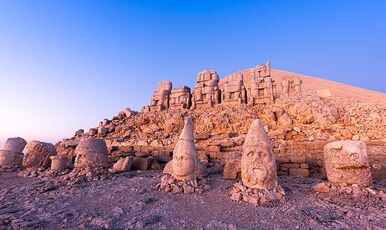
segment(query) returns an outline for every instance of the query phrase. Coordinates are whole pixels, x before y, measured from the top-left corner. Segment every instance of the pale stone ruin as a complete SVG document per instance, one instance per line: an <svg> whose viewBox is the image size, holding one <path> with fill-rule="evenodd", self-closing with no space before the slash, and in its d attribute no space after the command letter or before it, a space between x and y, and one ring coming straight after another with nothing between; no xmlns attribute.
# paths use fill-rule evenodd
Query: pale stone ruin
<svg viewBox="0 0 386 230"><path fill-rule="evenodd" d="M57 152L54 145L50 143L48 143L37 141L32 141L27 144L26 149L26 153L23 160L23 164L24 168L29 169L37 169L41 168L45 169L49 167L50 167L51 162L50 157L52 156L56 156Z"/></svg>
<svg viewBox="0 0 386 230"><path fill-rule="evenodd" d="M144 106L141 112L160 111L169 109L196 109L213 107L220 104L229 105L247 104L253 106L260 104L264 104L273 103L279 96L283 98L292 98L300 99L302 92L302 81L297 77L291 77L284 79L281 83L281 96L276 89L276 82L271 75L271 65L269 61L264 64L260 64L254 67L249 70L249 84L245 84L245 78L243 74L233 74L224 79L220 87L220 81L218 73L214 70L204 70L198 73L193 93L188 86L173 88L171 81L161 81L158 85L157 89L151 97L151 102L149 106Z"/></svg>
<svg viewBox="0 0 386 230"><path fill-rule="evenodd" d="M88 168L107 167L108 165L108 151L106 145L105 139L86 138L82 138L79 143L75 150L76 157L75 160L75 168L80 169L84 168Z"/></svg>
<svg viewBox="0 0 386 230"><path fill-rule="evenodd" d="M5 143L3 147L0 151L0 167L5 167L9 168L14 167L20 167L22 166L23 156L23 151L27 143L24 139L19 137L14 137L16 138L8 138Z"/></svg>
<svg viewBox="0 0 386 230"><path fill-rule="evenodd" d="M171 91L169 103L169 107L175 109L189 109L191 105L191 97L190 95L191 91L189 87L185 86L181 87L175 88L174 87Z"/></svg>
<svg viewBox="0 0 386 230"><path fill-rule="evenodd" d="M243 81L243 75L241 74L236 74L238 75L233 75L227 78L225 83L224 83L221 101L222 104L246 104L247 100L246 90Z"/></svg>
<svg viewBox="0 0 386 230"><path fill-rule="evenodd" d="M204 70L199 73L197 77L196 84L192 96L192 109L198 108L213 107L221 102L220 96L221 98L221 93L218 85L219 81L219 77L216 71L212 70Z"/></svg>
<svg viewBox="0 0 386 230"><path fill-rule="evenodd" d="M111 172L115 173L118 172L125 172L130 170L133 162L133 157L126 156L128 157L120 158L113 166Z"/></svg>
<svg viewBox="0 0 386 230"><path fill-rule="evenodd" d="M258 65L250 71L251 82L251 86L248 90L248 102L250 105L263 104L274 102L275 98L276 90L276 86L275 81L272 80L271 75L271 69L270 64L271 63L267 62L263 65Z"/></svg>
<svg viewBox="0 0 386 230"><path fill-rule="evenodd" d="M193 122L191 117L186 117L184 127L173 151L173 160L169 162L169 166L166 166L164 172L169 174L164 175L161 179L161 183L158 185L159 189L167 192L178 193L187 193L200 192L202 189L198 186L197 179L198 179L199 163L198 154L195 147L194 141Z"/></svg>
<svg viewBox="0 0 386 230"><path fill-rule="evenodd" d="M281 97L285 98L292 97L299 99L301 99L300 98L302 94L302 80L301 80L297 77L293 78L284 79L281 83L282 90Z"/></svg>
<svg viewBox="0 0 386 230"><path fill-rule="evenodd" d="M347 184L349 185L356 184L363 187L367 187L372 185L372 179L368 161L367 156L366 143L359 141L338 141L327 144L324 148L324 160L327 177L330 182L338 184Z"/></svg>
<svg viewBox="0 0 386 230"><path fill-rule="evenodd" d="M59 172L64 170L69 169L72 167L72 162L70 158L68 156L64 155L52 156L50 157L51 163L51 170L53 171L57 171Z"/></svg>
<svg viewBox="0 0 386 230"><path fill-rule="evenodd" d="M155 111L161 111L169 108L169 95L171 94L172 88L172 83L169 81L161 81L158 86L156 90L151 97L151 99L150 110Z"/></svg>
<svg viewBox="0 0 386 230"><path fill-rule="evenodd" d="M235 201L242 201L256 205L263 205L271 201L276 201L285 202L285 194L283 188L278 184L275 159L273 152L273 146L266 132L262 123L258 119L253 121L244 142L243 151L241 159L241 182L236 183L230 191L231 199Z"/></svg>

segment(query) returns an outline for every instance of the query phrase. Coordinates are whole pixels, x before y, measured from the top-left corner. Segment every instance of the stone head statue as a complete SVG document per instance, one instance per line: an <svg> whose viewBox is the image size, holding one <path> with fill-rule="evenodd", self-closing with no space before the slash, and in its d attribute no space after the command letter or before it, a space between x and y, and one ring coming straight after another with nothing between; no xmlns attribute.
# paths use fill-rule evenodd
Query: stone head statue
<svg viewBox="0 0 386 230"><path fill-rule="evenodd" d="M187 117L185 120L185 124L180 136L174 149L173 154L173 164L172 164L174 176L176 179L183 180L189 180L193 181L196 180L197 176L198 155L195 146L194 141L193 122L191 117Z"/></svg>
<svg viewBox="0 0 386 230"><path fill-rule="evenodd" d="M170 92L172 89L172 82L168 81L162 81L158 84L157 89L157 91L160 92L165 92L163 91Z"/></svg>
<svg viewBox="0 0 386 230"><path fill-rule="evenodd" d="M363 186L370 186L372 183L371 174L367 157L366 143L359 141L337 141L327 144L324 148L324 155L325 167L327 175L328 180L334 183L338 183L357 184Z"/></svg>
<svg viewBox="0 0 386 230"><path fill-rule="evenodd" d="M262 123L258 119L253 121L251 125L245 140L243 147L243 152L241 160L241 176L243 184L249 188L266 189L270 190L278 186L277 179L276 165L271 142L264 128Z"/></svg>

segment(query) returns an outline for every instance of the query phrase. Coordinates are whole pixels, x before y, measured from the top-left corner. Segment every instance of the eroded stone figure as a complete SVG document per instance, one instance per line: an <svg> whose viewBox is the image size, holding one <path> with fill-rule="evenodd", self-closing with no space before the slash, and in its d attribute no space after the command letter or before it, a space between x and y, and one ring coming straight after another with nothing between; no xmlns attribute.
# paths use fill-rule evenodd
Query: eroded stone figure
<svg viewBox="0 0 386 230"><path fill-rule="evenodd" d="M356 184L360 186L367 187L372 185L372 179L368 161L367 156L366 144L361 141L337 141L327 144L324 148L324 155L325 167L327 175L328 180L333 183L340 184L344 183L349 185Z"/></svg>
<svg viewBox="0 0 386 230"><path fill-rule="evenodd" d="M187 117L185 120L185 124L180 136L173 151L173 165L172 163L173 171L173 176L177 179L182 180L186 180L195 181L197 178L198 159L198 155L195 146L194 141L193 122L191 117Z"/></svg>
<svg viewBox="0 0 386 230"><path fill-rule="evenodd" d="M259 120L254 120L251 125L244 143L243 148L243 153L241 159L241 176L243 184L250 188L267 189L271 190L277 186L277 176L275 159L273 153L273 149L272 144L262 124Z"/></svg>
<svg viewBox="0 0 386 230"><path fill-rule="evenodd" d="M26 149L26 153L23 160L23 166L28 169L35 169L42 168L47 169L50 165L50 157L53 156L57 155L57 153L54 145L50 143L48 143L37 141L32 141L27 144Z"/></svg>
<svg viewBox="0 0 386 230"><path fill-rule="evenodd" d="M14 137L16 138L8 138L5 143L3 147L0 151L0 167L21 167L22 165L23 155L23 151L27 143L24 139L19 137Z"/></svg>
<svg viewBox="0 0 386 230"><path fill-rule="evenodd" d="M250 76L251 80L250 87L248 90L248 97L247 95L248 104L253 105L260 104L264 104L272 102L275 100L275 90L276 86L275 82L271 77L271 70L270 63L268 62L263 65L258 65L250 70Z"/></svg>
<svg viewBox="0 0 386 230"><path fill-rule="evenodd" d="M205 172L206 166L199 164L198 154L197 153L194 142L193 123L191 116L190 117L185 118L185 124L179 138L173 151L173 159L165 166L164 173L165 175L161 178L161 182L156 186L161 190L168 192L175 193L188 193L201 192L205 190L205 185L198 183L197 179L201 179L198 176L199 172L201 172L201 176L205 176L203 172ZM199 165L201 166L204 168L199 168Z"/></svg>
<svg viewBox="0 0 386 230"><path fill-rule="evenodd" d="M86 138L82 138L79 143L75 150L76 157L75 160L75 168L83 168L106 167L108 164L108 151L106 145L105 139Z"/></svg>
<svg viewBox="0 0 386 230"><path fill-rule="evenodd" d="M282 89L281 96L282 98L293 97L299 100L302 94L302 81L299 77L295 76L294 76L283 80L282 79L281 85Z"/></svg>
<svg viewBox="0 0 386 230"><path fill-rule="evenodd" d="M190 108L191 104L190 92L191 92L190 88L186 86L182 86L184 87L174 88L172 89L170 97L169 106L171 108L183 109L187 109Z"/></svg>
<svg viewBox="0 0 386 230"><path fill-rule="evenodd" d="M157 111L161 111L169 108L169 97L171 93L172 89L172 82L168 81L161 81L158 85L158 86L156 90L151 97L151 99L150 110Z"/></svg>
<svg viewBox="0 0 386 230"><path fill-rule="evenodd" d="M204 70L199 73L197 77L195 88L192 94L192 108L199 108L212 107L220 103L220 98L221 94L218 85L219 81L219 77L216 71L212 70Z"/></svg>
<svg viewBox="0 0 386 230"><path fill-rule="evenodd" d="M260 120L254 120L251 125L245 140L243 147L243 151L241 159L241 183L236 183L230 192L231 199L237 201L242 200L245 202L257 205L262 205L270 201L277 200L284 202L285 198L285 194L283 188L278 183L275 158L273 154L273 146Z"/></svg>
<svg viewBox="0 0 386 230"><path fill-rule="evenodd" d="M223 86L222 99L221 103L224 104L245 104L246 102L246 90L243 81L243 75L241 74L236 74L238 75L233 75L227 78Z"/></svg>

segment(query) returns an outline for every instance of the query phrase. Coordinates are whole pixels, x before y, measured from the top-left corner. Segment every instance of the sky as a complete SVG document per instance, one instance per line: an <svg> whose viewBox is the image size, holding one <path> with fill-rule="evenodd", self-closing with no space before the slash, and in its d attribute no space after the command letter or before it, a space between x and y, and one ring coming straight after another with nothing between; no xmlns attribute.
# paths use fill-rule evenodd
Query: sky
<svg viewBox="0 0 386 230"><path fill-rule="evenodd" d="M222 0L133 0L129 1L117 0L0 0L0 144L8 137L20 136L30 140L40 140L54 143L63 138L71 137L76 130L94 128L102 118L111 118L126 106L136 110L148 104L152 93L160 80L171 80L174 86L193 86L197 72L207 68L214 69L222 76L268 61L276 68L324 78L386 93L386 1L380 0L365 1L361 0L284 0L280 1Z"/></svg>

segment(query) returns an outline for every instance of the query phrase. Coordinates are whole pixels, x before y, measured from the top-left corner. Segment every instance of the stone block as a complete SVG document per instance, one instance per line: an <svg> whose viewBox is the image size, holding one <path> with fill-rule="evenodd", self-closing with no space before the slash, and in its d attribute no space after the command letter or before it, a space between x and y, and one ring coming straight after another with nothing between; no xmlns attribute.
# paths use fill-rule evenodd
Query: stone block
<svg viewBox="0 0 386 230"><path fill-rule="evenodd" d="M151 158L147 157L146 158L140 157L134 157L133 160L132 165L132 169L135 170L140 170L144 171L148 170L151 164Z"/></svg>
<svg viewBox="0 0 386 230"><path fill-rule="evenodd" d="M309 177L309 171L308 169L296 168L290 168L289 170L289 174L293 176L296 176Z"/></svg>
<svg viewBox="0 0 386 230"><path fill-rule="evenodd" d="M234 180L236 179L240 176L241 170L240 163L240 159L233 159L228 161L227 161L224 167L223 177L226 179Z"/></svg>
<svg viewBox="0 0 386 230"><path fill-rule="evenodd" d="M280 164L280 167L291 168L298 168L301 166L299 164L289 163L285 164Z"/></svg>

